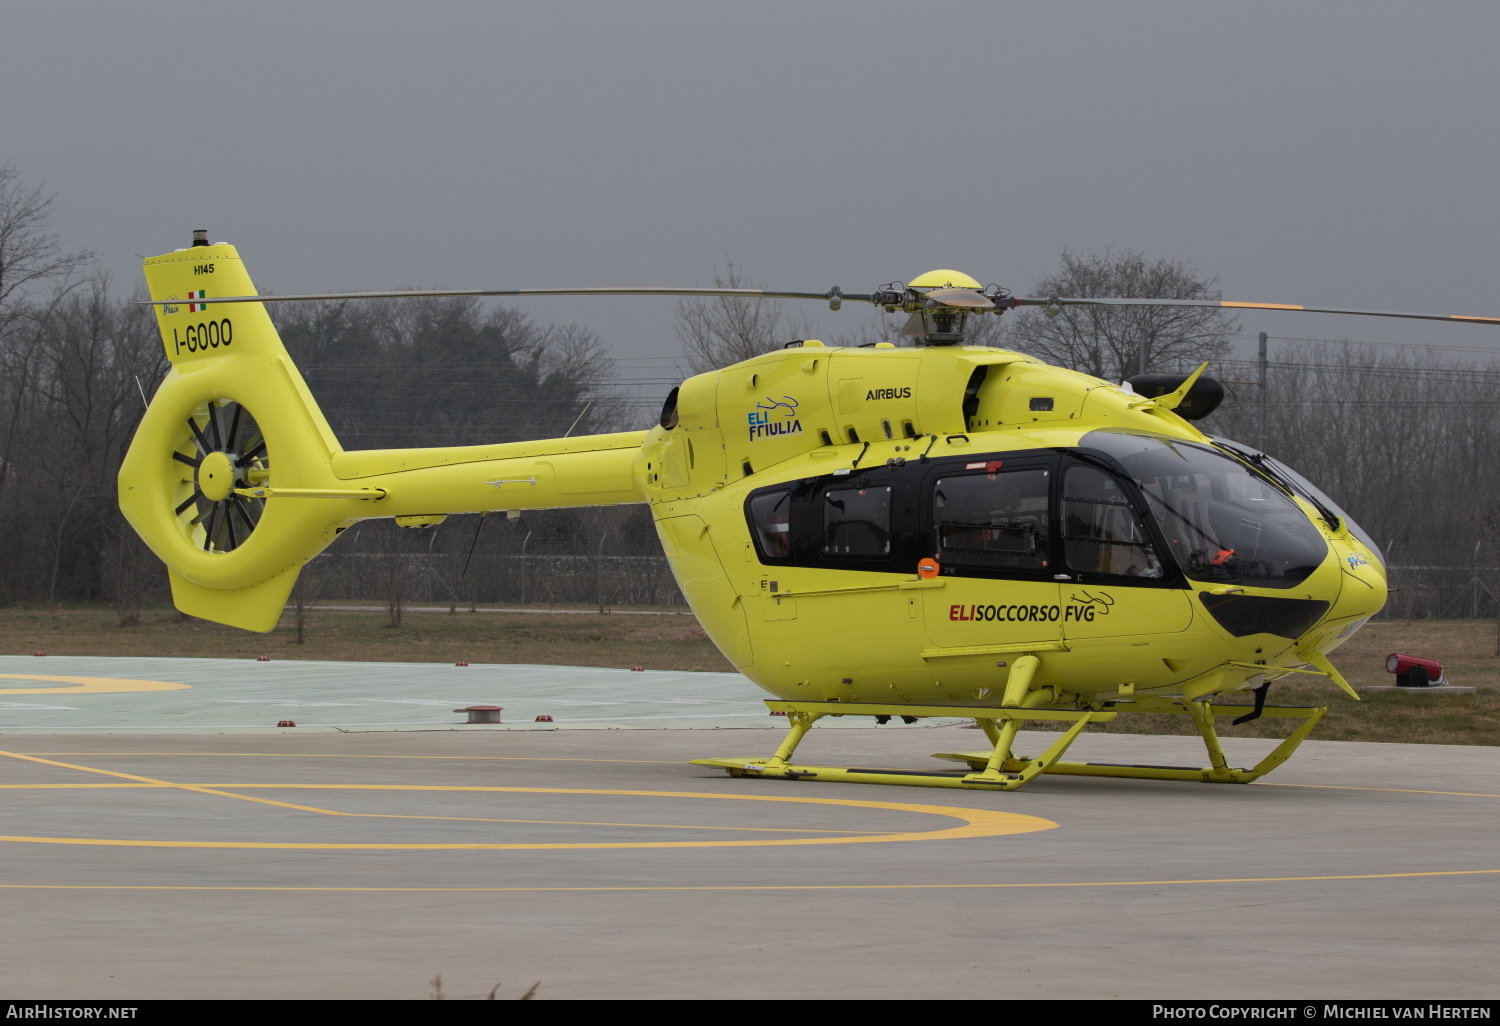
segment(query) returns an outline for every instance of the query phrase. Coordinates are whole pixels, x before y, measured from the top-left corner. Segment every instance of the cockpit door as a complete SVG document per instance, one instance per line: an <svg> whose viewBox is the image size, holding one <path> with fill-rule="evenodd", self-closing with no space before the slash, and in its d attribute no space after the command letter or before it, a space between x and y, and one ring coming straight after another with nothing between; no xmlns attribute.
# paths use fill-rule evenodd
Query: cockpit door
<svg viewBox="0 0 1500 1026"><path fill-rule="evenodd" d="M1004 648L1035 643L1040 648L1057 647L1062 637L1062 612L1056 575L1052 501L1055 461L1049 457L948 463L929 473L926 487L924 536L945 587L923 594L927 633L935 648L951 650Z"/></svg>
<svg viewBox="0 0 1500 1026"><path fill-rule="evenodd" d="M1181 584L1149 527L1149 514L1139 506L1131 488L1117 475L1095 464L1072 460L1064 462L1058 501L1062 584L1061 595L1063 637L1069 640L1174 634L1186 630L1193 620L1189 593Z"/></svg>

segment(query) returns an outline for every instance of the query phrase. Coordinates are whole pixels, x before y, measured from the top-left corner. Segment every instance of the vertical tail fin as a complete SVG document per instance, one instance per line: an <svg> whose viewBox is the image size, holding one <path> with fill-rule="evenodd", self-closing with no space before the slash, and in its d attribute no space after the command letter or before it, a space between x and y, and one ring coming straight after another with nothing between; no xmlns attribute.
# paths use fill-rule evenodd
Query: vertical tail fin
<svg viewBox="0 0 1500 1026"><path fill-rule="evenodd" d="M171 369L154 396L123 461L118 480L119 505L132 526L169 568L175 603L190 615L264 632L276 625L300 568L355 520L378 517L411 518L422 525L445 513L644 502L636 463L643 432L452 448L384 450L343 453L260 302L214 304L206 299L257 294L233 246L204 243L145 261L145 272Z"/></svg>
<svg viewBox="0 0 1500 1026"><path fill-rule="evenodd" d="M194 247L145 260L145 273L152 301L175 300L154 307L170 370L150 404L121 467L118 484L120 506L128 521L170 569L174 601L185 613L263 631L274 627L301 565L326 545L327 511L310 508L270 509L267 500L244 493L268 480L273 463L278 480L316 485L333 481L330 463L340 447L292 362L262 303L217 304L197 302L215 295L253 295L256 291L233 245L196 242Z"/></svg>

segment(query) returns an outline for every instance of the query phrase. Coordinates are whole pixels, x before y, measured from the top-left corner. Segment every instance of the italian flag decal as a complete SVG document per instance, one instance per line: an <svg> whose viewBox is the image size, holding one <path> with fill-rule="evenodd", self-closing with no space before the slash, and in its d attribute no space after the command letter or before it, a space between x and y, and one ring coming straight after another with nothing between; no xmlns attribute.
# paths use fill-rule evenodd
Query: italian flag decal
<svg viewBox="0 0 1500 1026"><path fill-rule="evenodd" d="M198 290L188 292L188 299L190 300L206 298L206 290ZM206 309L207 304L201 304L189 302L189 312L199 312Z"/></svg>

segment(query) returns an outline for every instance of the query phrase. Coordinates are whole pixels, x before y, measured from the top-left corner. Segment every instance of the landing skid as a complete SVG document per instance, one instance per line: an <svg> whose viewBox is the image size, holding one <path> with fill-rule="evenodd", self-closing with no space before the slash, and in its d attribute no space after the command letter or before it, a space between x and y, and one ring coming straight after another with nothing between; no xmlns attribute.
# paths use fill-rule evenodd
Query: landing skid
<svg viewBox="0 0 1500 1026"><path fill-rule="evenodd" d="M1323 708L1262 707L1261 716L1303 720L1301 724L1254 768L1230 767L1213 724L1216 717L1250 715L1252 707L1179 699L1138 697L1130 701L1112 702L1100 709L957 707L767 701L770 710L787 715L790 730L772 758L693 759L692 764L722 768L732 776L1014 791L1044 773L1075 775L1248 784L1286 761L1327 711ZM825 716L973 717L993 747L980 751L937 753L934 758L967 764L969 771L929 772L874 768L844 768L802 765L792 762L795 750L815 722ZM1061 757L1088 724L1109 722L1124 712L1189 715L1204 741L1211 765L1199 768L1062 761ZM1016 756L1011 752L1015 734L1025 723L1046 721L1070 724L1039 757Z"/></svg>

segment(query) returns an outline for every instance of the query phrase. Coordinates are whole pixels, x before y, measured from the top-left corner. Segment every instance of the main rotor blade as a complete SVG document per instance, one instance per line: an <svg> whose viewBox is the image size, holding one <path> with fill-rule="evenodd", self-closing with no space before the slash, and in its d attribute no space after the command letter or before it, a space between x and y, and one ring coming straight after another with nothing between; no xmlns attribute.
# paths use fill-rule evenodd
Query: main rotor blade
<svg viewBox="0 0 1500 1026"><path fill-rule="evenodd" d="M1452 321L1500 325L1500 317L1488 317L1415 313L1320 307L1300 305L1243 302L1121 298L1019 298L1015 301L1017 306L1053 307L1068 306L1144 306L1225 309L1269 310L1443 321Z"/></svg>
<svg viewBox="0 0 1500 1026"><path fill-rule="evenodd" d="M512 297L566 295L654 295L828 300L835 296L848 301L872 302L870 294L846 294L836 290L824 292L808 292L755 289L652 287L647 286L544 289L478 290L402 290L365 292L194 298L194 304L221 303L258 303L389 298ZM183 305L181 298L160 300L139 301L137 305Z"/></svg>
<svg viewBox="0 0 1500 1026"><path fill-rule="evenodd" d="M364 292L194 298L196 304L269 303L395 298L506 297L597 295L638 295L830 300L836 298L853 302L876 303L874 294L846 294L836 290L812 292L753 289L624 286L545 289L477 290L401 290ZM1249 302L1136 298L1019 298L996 305L983 295L965 290L944 291L940 294L926 294L946 305L981 309L1012 304L1018 307L1105 306L1145 306L1247 310L1268 310L1475 323L1500 325L1500 317L1434 314ZM138 301L137 305L170 306L184 303L179 299Z"/></svg>

